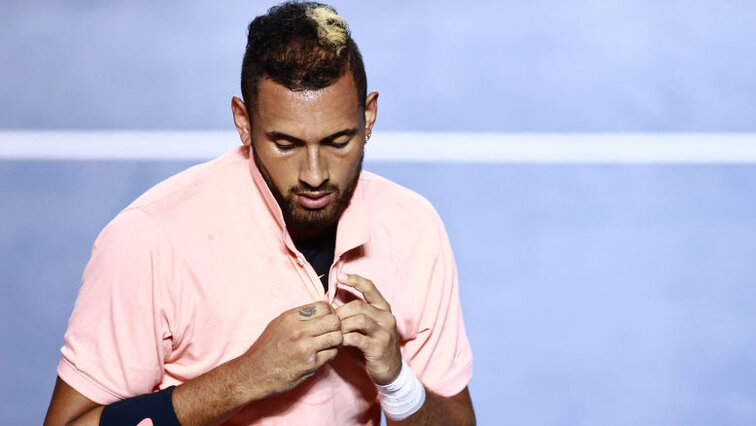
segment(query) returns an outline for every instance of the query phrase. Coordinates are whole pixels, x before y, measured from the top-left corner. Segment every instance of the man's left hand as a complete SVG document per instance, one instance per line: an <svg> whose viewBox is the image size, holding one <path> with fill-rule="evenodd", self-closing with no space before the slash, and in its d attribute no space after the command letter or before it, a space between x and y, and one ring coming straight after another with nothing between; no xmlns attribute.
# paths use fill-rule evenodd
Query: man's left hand
<svg viewBox="0 0 756 426"><path fill-rule="evenodd" d="M343 336L343 346L355 347L361 351L365 359L365 368L370 379L377 385L385 385L390 383L398 377L402 364L398 333L396 327L396 321L388 303L370 280L355 274L343 274L338 277L339 282L355 289L364 295L365 301L357 299L349 302L335 310L341 321L341 328Z"/></svg>

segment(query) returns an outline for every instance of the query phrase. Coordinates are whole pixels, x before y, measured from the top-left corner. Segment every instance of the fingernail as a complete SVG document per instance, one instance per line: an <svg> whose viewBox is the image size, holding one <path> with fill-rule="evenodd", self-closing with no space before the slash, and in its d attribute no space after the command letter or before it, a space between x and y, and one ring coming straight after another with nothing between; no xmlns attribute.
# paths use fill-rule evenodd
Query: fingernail
<svg viewBox="0 0 756 426"><path fill-rule="evenodd" d="M338 280L344 282L348 280L348 276L344 273L340 273L338 276Z"/></svg>

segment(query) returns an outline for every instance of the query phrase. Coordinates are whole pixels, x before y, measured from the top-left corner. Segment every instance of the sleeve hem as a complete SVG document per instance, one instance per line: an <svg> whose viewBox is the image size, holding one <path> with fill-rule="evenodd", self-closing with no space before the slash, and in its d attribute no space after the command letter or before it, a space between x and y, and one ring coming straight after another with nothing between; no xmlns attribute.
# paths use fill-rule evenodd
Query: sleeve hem
<svg viewBox="0 0 756 426"><path fill-rule="evenodd" d="M107 405L122 399L118 396L106 390L94 382L64 357L62 357L57 371L59 377L70 386L87 398L100 405Z"/></svg>
<svg viewBox="0 0 756 426"><path fill-rule="evenodd" d="M444 381L443 383L437 383L432 386L425 385L427 389L443 397L450 397L456 395L466 387L472 377L472 362L470 362L456 374L449 379Z"/></svg>

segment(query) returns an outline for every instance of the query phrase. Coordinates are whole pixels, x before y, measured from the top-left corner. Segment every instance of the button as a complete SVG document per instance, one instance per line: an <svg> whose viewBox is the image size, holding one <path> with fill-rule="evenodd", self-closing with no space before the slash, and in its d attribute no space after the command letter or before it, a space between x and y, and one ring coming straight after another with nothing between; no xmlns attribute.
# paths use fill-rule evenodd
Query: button
<svg viewBox="0 0 756 426"><path fill-rule="evenodd" d="M298 262L299 266L303 266L304 264L304 259L301 257L297 257L297 264Z"/></svg>

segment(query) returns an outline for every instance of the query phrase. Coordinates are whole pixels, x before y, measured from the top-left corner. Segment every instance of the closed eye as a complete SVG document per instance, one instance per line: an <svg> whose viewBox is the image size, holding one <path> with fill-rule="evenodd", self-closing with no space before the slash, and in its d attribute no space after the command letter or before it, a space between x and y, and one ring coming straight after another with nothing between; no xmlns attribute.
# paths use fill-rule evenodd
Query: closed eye
<svg viewBox="0 0 756 426"><path fill-rule="evenodd" d="M340 149L344 148L352 141L354 133L350 132L346 134L335 135L324 140L323 143L336 149Z"/></svg>
<svg viewBox="0 0 756 426"><path fill-rule="evenodd" d="M279 152L290 151L298 147L306 145L305 141L296 137L275 131L266 132L267 139L273 143ZM337 132L321 140L320 143L323 146L329 146L335 149L341 149L346 148L352 140L357 131L355 128L351 128Z"/></svg>
<svg viewBox="0 0 756 426"><path fill-rule="evenodd" d="M277 149L284 151L290 150L296 147L296 144L286 143L275 142Z"/></svg>

